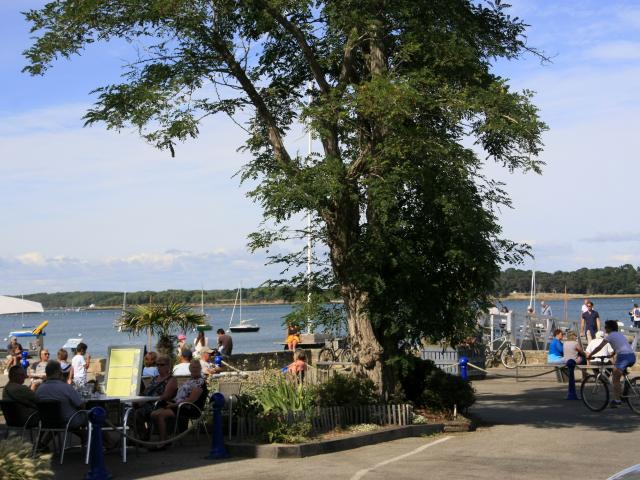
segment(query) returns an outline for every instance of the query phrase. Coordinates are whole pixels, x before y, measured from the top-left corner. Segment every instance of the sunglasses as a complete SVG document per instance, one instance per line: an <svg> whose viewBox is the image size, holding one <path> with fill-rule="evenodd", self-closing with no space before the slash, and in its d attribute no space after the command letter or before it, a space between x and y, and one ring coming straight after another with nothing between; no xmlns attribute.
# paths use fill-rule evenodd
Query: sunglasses
<svg viewBox="0 0 640 480"><path fill-rule="evenodd" d="M165 363L156 363L156 366L166 366L169 364Z"/></svg>

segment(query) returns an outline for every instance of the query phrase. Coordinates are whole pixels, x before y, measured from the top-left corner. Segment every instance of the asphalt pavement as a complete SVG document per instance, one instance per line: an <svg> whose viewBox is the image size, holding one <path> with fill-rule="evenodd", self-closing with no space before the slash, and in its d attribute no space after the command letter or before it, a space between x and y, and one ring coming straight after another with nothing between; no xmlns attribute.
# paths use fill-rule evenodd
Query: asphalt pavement
<svg viewBox="0 0 640 480"><path fill-rule="evenodd" d="M117 454L106 455L106 465L114 479L214 479L222 476L231 480L299 478L329 478L333 480L420 479L493 479L507 476L511 478L544 479L569 476L584 479L603 480L623 469L640 462L640 418L627 407L595 413L588 411L580 401L566 401L566 385L555 383L555 376L550 376L518 382L512 379L491 379L473 382L479 399L470 412L481 423L475 432L404 439L342 452L299 459L251 459L233 458L215 461L204 459L209 449L206 445L195 446L193 438L167 451L131 453L127 464L122 464ZM65 465L55 467L56 477L65 479L82 478L87 471L77 453L69 452L65 457Z"/></svg>

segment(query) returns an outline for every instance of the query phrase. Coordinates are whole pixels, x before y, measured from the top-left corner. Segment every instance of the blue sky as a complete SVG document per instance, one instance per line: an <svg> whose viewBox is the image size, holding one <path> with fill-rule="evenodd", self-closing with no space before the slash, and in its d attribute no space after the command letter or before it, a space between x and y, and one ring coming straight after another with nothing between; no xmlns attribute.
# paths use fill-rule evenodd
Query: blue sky
<svg viewBox="0 0 640 480"><path fill-rule="evenodd" d="M264 267L264 255L248 253L245 238L260 222L260 209L244 196L246 190L232 176L247 159L235 151L243 140L243 132L222 115L206 123L199 139L178 147L176 159L145 144L134 132L110 133L100 126L82 128L82 114L91 103L90 90L119 78L121 64L133 54L130 46L123 43L95 46L71 61L61 61L43 77L30 77L20 72L25 63L20 53L29 45L28 27L18 12L41 5L41 1L0 2L0 143L3 149L0 164L0 294L71 290L126 290L176 288L217 288L255 285L277 274L277 269ZM638 123L640 109L640 1L528 1L512 0L514 14L527 20L529 44L552 56L552 63L544 65L531 56L516 62L501 62L497 68L515 88L536 90L535 101L550 129L544 136L546 146L541 158L547 163L542 176L510 174L488 164L487 172L506 183L515 208L500 213L506 237L532 244L538 269L549 271L630 263L639 265L640 226L633 203L640 190L640 164L634 160L640 150ZM304 138L292 138L290 143L304 152Z"/></svg>

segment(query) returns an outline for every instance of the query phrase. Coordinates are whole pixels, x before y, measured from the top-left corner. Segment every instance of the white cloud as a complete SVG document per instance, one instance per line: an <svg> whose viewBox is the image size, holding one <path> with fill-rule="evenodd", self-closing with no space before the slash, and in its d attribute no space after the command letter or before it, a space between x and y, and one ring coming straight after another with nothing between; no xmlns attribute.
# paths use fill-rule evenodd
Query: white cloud
<svg viewBox="0 0 640 480"><path fill-rule="evenodd" d="M18 256L17 259L20 263L27 265L34 265L41 266L47 263L43 255L37 252L29 252Z"/></svg>
<svg viewBox="0 0 640 480"><path fill-rule="evenodd" d="M249 254L245 250L232 251L190 252L184 251L162 252L144 252L124 257L94 258L47 257L38 252L30 252L11 258L0 258L0 294L22 294L43 291L51 292L56 291L89 290L129 291L149 289L154 290L173 288L196 289L201 288L233 288L241 282L248 287L258 285L270 278L279 278L277 267L265 266L265 256L261 254Z"/></svg>

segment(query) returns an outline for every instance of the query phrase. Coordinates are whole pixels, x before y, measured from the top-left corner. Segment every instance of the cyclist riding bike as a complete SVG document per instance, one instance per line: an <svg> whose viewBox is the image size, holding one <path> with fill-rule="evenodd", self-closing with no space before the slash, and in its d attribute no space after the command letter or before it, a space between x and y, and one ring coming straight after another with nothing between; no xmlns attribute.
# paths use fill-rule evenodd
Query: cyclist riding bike
<svg viewBox="0 0 640 480"><path fill-rule="evenodd" d="M612 347L615 354L615 362L612 375L612 379L614 394L614 399L611 401L610 408L616 408L621 405L621 378L625 369L634 365L636 360L635 352L633 350L626 337L618 331L618 325L616 320L606 320L605 325L606 339L608 343ZM587 354L587 358L594 357L606 345L603 343Z"/></svg>

